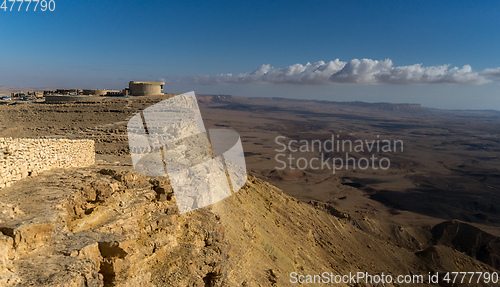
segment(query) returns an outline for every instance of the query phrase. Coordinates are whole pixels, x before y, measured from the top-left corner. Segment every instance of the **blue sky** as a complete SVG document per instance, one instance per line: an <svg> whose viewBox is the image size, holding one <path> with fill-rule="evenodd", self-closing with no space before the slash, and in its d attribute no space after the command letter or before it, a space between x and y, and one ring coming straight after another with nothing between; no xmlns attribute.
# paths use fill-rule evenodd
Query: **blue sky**
<svg viewBox="0 0 500 287"><path fill-rule="evenodd" d="M86 1L56 0L55 12L0 11L0 86L104 88L123 88L132 80L167 80L166 92L183 92L194 90L198 93L229 94L244 96L276 96L298 98L312 98L344 101L352 100L420 103L427 107L473 109L500 109L500 19L500 1L210 1Z"/></svg>

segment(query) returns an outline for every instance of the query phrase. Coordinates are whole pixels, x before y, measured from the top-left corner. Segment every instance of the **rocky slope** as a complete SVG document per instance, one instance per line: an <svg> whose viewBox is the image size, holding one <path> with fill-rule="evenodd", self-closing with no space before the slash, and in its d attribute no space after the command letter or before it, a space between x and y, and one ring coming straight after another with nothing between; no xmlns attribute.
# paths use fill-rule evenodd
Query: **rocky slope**
<svg viewBox="0 0 500 287"><path fill-rule="evenodd" d="M431 232L417 234L411 228L388 226L367 218L355 219L324 204L306 204L284 194L272 185L250 176L244 188L232 196L207 208L179 215L168 178L146 178L131 171L130 166L114 164L101 164L90 168L50 171L0 190L0 286L48 286L284 286L289 284L291 271L300 274L319 274L326 271L341 275L356 271L399 274L426 274L430 271L493 271L491 267L451 248L431 241ZM388 231L398 236L387 237Z"/></svg>

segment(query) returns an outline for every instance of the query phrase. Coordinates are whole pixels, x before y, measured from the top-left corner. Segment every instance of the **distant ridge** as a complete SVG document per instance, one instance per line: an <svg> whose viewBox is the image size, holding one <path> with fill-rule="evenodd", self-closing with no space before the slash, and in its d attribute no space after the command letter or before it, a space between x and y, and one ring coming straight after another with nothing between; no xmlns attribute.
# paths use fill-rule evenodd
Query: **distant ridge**
<svg viewBox="0 0 500 287"><path fill-rule="evenodd" d="M242 103L242 101L253 99L259 99L267 101L284 102L307 102L312 103L341 105L354 106L366 108L376 109L386 111L394 112L413 113L420 113L425 111L423 107L419 104L413 103L389 103L385 102L377 103L371 103L358 101L350 102L342 102L322 100L318 100L310 99L312 100L302 99L294 99L278 97L260 97L250 98L228 95L197 95L198 99L202 102L221 103L233 102L237 102Z"/></svg>
<svg viewBox="0 0 500 287"><path fill-rule="evenodd" d="M381 110L390 111L402 112L411 113L419 113L425 111L420 104L410 103L388 103L384 102L378 103L370 103L358 101L352 102L332 102L339 105L360 106L358 107L376 108Z"/></svg>

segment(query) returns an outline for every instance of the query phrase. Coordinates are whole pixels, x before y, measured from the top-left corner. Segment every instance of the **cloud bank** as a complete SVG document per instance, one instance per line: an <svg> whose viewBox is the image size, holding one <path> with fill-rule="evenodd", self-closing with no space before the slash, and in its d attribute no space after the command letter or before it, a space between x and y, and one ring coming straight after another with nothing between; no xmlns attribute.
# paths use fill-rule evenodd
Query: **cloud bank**
<svg viewBox="0 0 500 287"><path fill-rule="evenodd" d="M481 72L482 75L490 79L495 80L500 80L500 66L499 68L491 69L486 69Z"/></svg>
<svg viewBox="0 0 500 287"><path fill-rule="evenodd" d="M490 82L495 79L500 81L500 68L492 69L487 69L481 72L474 72L469 64L460 68L447 65L424 67L421 63L408 66L394 66L391 59L382 60L364 59L353 59L348 62L344 62L337 59L329 62L319 61L314 63L296 64L283 68L275 68L268 64L264 65L249 73L234 74L222 74L215 76L198 76L193 78L195 83L200 84L263 83L316 85L340 83L367 84L385 83L390 84L473 84L478 85Z"/></svg>

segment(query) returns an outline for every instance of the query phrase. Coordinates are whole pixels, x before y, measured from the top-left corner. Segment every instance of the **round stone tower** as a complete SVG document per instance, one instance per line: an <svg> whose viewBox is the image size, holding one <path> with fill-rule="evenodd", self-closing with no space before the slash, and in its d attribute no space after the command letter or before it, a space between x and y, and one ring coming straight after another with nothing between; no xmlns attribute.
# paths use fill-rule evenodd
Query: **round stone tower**
<svg viewBox="0 0 500 287"><path fill-rule="evenodd" d="M163 84L164 86L165 82L147 81L130 81L129 84L129 91L130 95L135 96L142 96L157 95L162 94Z"/></svg>

